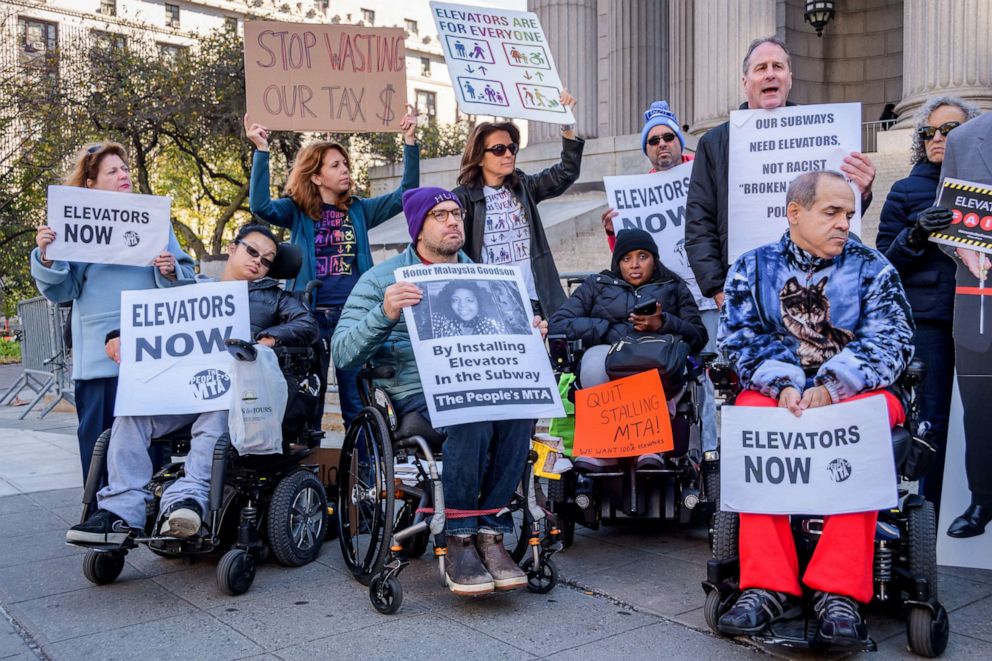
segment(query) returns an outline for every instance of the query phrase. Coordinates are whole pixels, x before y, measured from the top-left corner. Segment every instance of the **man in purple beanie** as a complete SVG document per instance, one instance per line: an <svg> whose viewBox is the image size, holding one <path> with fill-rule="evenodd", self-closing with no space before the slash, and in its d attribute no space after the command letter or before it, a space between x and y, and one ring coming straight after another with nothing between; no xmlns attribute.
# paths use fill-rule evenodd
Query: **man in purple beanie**
<svg viewBox="0 0 992 661"><path fill-rule="evenodd" d="M394 377L379 383L389 395L398 417L417 412L427 419L427 408L410 338L402 311L420 302L424 292L413 283L395 281L395 269L420 264L472 262L461 249L464 243L463 208L457 197L445 189L428 187L409 190L403 194L403 206L412 241L405 251L362 274L346 303L330 345L335 366L357 370L366 363L394 368ZM479 510L501 508L508 505L522 474L529 449L534 420L482 421L445 427L443 486L445 504L448 509ZM509 514L450 519L446 520L447 558L445 565L446 583L455 594L473 595L500 590L511 590L527 585L527 575L513 562L503 545L503 534L513 530ZM535 317L535 325L545 330L546 324Z"/></svg>

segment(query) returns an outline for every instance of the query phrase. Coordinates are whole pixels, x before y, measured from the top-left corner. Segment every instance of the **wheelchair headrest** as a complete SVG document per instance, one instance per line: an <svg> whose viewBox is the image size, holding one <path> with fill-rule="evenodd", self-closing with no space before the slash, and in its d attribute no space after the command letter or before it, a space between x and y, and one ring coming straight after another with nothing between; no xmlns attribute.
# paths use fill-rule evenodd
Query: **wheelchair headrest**
<svg viewBox="0 0 992 661"><path fill-rule="evenodd" d="M272 265L269 270L268 276L279 280L296 278L302 266L302 252L299 247L288 242L283 242L278 244L275 258Z"/></svg>

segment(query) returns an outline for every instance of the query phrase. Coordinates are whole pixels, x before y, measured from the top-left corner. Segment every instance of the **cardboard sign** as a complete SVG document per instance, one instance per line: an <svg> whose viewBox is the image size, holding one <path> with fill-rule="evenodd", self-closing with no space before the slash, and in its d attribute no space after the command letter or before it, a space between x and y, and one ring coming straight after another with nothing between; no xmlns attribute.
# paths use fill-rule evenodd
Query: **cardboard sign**
<svg viewBox="0 0 992 661"><path fill-rule="evenodd" d="M935 242L956 247L963 247L979 252L992 253L992 188L983 185L951 178L947 178L943 182L938 205L953 210L953 221L947 229L932 234L930 239Z"/></svg>
<svg viewBox="0 0 992 661"><path fill-rule="evenodd" d="M720 480L721 508L728 511L773 514L814 514L825 515L878 510L897 505L897 482L886 403L882 395L807 410L798 418L786 408L725 406L721 409L721 453Z"/></svg>
<svg viewBox="0 0 992 661"><path fill-rule="evenodd" d="M234 338L251 341L247 283L243 280L207 283L164 289L125 291L121 293L121 362L115 409L115 416L130 415L185 414L230 409L230 364L233 358L227 351L223 340Z"/></svg>
<svg viewBox="0 0 992 661"><path fill-rule="evenodd" d="M47 258L53 260L137 266L147 266L167 247L171 229L170 219L171 199L166 197L98 190L71 186L48 186L47 224L56 232L56 239L46 249Z"/></svg>
<svg viewBox="0 0 992 661"><path fill-rule="evenodd" d="M573 455L606 458L623 457L670 451L674 448L674 440L666 400L657 370L651 370L593 387L577 390L575 394L576 423Z"/></svg>
<svg viewBox="0 0 992 661"><path fill-rule="evenodd" d="M620 213L614 220L614 232L632 228L642 229L650 233L655 240L662 263L685 279L698 306L704 310L717 308L714 300L703 297L696 282L695 276L689 264L685 247L685 208L692 163L685 163L664 172L626 176L606 176L604 180L608 206Z"/></svg>
<svg viewBox="0 0 992 661"><path fill-rule="evenodd" d="M559 98L563 87L546 38L537 16L532 12L510 11L467 5L431 2L430 5L459 108L464 113L524 119L571 125L575 121L572 112L560 103Z"/></svg>
<svg viewBox="0 0 992 661"><path fill-rule="evenodd" d="M786 194L789 183L802 173L820 170L839 170L845 156L861 149L861 105L856 103L780 107L773 110L737 110L730 113L728 196L728 260L732 265L742 254L767 243L777 242L788 227L786 216ZM855 195L855 215L851 221L850 232L861 235L861 193L852 185Z"/></svg>
<svg viewBox="0 0 992 661"><path fill-rule="evenodd" d="M404 267L396 270L396 280L416 283L426 293L420 303L403 310L432 424L437 427L487 420L513 420L563 416L564 412L549 358L539 331L532 326L533 317L520 272L516 267L468 264L445 264L441 265Z"/></svg>
<svg viewBox="0 0 992 661"><path fill-rule="evenodd" d="M338 25L299 24L264 21L245 21L245 77L248 114L253 121L275 130L354 132L366 131L399 131L407 100L406 82L405 35L402 29Z"/></svg>

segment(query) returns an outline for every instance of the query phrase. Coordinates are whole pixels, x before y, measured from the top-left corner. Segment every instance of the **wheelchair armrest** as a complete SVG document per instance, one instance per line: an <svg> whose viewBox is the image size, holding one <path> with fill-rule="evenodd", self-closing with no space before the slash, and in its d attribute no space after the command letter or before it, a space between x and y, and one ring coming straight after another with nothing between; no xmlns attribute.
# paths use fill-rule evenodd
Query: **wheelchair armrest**
<svg viewBox="0 0 992 661"><path fill-rule="evenodd" d="M231 338L224 341L228 352L238 360L243 361L251 362L255 360L257 356L257 351L251 343L240 339Z"/></svg>

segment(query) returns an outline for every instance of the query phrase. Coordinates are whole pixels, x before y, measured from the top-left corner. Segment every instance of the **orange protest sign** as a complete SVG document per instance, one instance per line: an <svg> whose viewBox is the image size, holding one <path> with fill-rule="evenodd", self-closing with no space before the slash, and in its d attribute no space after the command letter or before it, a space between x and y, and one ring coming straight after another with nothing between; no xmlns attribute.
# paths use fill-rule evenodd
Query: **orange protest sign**
<svg viewBox="0 0 992 661"><path fill-rule="evenodd" d="M668 410L659 374L655 369L594 387L577 390L575 394L576 421L573 454L577 456L588 456L605 458L630 456L669 451L675 447Z"/></svg>
<svg viewBox="0 0 992 661"><path fill-rule="evenodd" d="M401 28L376 28L346 25L299 24L265 21L245 21L245 72L247 111L251 120L275 130L354 132L359 131L399 131L407 100L406 81L405 34Z"/></svg>

